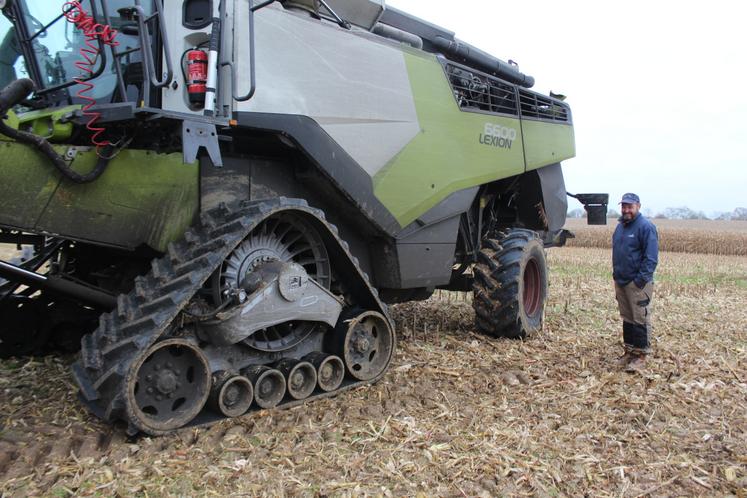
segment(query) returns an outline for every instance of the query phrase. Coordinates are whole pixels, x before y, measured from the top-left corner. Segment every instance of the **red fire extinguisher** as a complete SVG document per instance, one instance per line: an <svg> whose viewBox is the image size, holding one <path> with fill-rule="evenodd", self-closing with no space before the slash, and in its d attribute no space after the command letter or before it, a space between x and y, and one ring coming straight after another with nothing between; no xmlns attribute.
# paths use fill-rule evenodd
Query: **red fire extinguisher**
<svg viewBox="0 0 747 498"><path fill-rule="evenodd" d="M196 105L204 105L205 101L207 76L208 56L204 51L198 49L194 49L187 52L187 67L188 71L187 82L187 89L190 103Z"/></svg>

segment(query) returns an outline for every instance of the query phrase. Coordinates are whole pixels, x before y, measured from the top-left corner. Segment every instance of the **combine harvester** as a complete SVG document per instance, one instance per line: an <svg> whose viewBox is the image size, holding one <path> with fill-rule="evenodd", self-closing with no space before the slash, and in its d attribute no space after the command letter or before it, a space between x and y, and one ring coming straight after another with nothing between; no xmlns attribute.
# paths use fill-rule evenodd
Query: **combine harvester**
<svg viewBox="0 0 747 498"><path fill-rule="evenodd" d="M565 243L566 192L560 162L575 155L571 109L563 101L531 91L534 79L511 65L456 39L451 32L384 5L383 0L221 0L87 0L65 2L0 0L0 115L0 241L28 248L25 261L0 262L0 354L6 357L56 349L81 349L73 370L82 401L103 420L127 422L129 433L164 434L186 425L239 416L251 410L294 405L379 380L386 372L396 348L396 334L385 303L427 299L436 289L473 290L477 327L492 336L524 337L540 329L547 290L545 248ZM590 221L605 220L606 195L584 195Z"/></svg>

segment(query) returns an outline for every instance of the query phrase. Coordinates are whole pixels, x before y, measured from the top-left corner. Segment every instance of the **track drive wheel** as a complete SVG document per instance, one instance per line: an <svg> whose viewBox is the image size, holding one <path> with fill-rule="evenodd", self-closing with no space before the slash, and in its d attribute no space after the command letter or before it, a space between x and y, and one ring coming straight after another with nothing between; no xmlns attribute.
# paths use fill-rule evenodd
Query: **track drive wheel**
<svg viewBox="0 0 747 498"><path fill-rule="evenodd" d="M126 404L130 421L141 430L152 435L160 435L178 428L188 423L201 411L207 400L210 393L211 377L207 359L198 347L188 341L181 339L168 339L157 343L145 354L129 368L126 387Z"/></svg>
<svg viewBox="0 0 747 498"><path fill-rule="evenodd" d="M476 324L479 330L489 335L513 338L525 338L540 331L542 327L544 307L547 295L547 269L543 243L535 231L523 229L509 229L499 233L498 239L486 239L478 256L478 261L474 268L473 294L474 293L473 305L476 315Z"/></svg>
<svg viewBox="0 0 747 498"><path fill-rule="evenodd" d="M395 337L388 320L378 312L372 311L365 311L347 320L340 320L336 329L335 336L339 351L349 375L358 380L366 381L374 379L383 373L388 367L391 361L395 347Z"/></svg>

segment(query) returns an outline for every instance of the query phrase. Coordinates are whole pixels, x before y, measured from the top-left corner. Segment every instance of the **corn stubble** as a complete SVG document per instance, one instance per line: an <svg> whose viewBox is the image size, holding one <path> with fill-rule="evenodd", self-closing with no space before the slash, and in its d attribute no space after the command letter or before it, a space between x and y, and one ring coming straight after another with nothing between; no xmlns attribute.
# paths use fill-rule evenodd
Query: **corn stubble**
<svg viewBox="0 0 747 498"><path fill-rule="evenodd" d="M0 399L4 427L0 437L0 456L0 492L5 495L219 495L283 496L300 495L366 496L639 496L746 495L747 487L747 279L747 257L662 252L654 302L654 353L645 375L617 373L612 366L620 350L621 333L610 275L608 249L570 247L548 251L551 285L543 333L528 341L494 340L475 333L469 294L438 291L429 301L393 306L400 336L400 347L388 375L380 383L287 411L270 411L204 428L185 429L172 436L126 441L122 429L101 425L78 404L67 368L73 358L57 357L0 361Z"/></svg>

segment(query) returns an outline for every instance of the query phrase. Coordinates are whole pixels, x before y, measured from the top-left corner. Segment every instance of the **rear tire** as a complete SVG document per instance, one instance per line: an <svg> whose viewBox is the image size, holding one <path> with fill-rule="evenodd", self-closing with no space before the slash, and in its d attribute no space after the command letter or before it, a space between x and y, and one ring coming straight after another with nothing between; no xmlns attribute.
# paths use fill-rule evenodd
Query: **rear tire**
<svg viewBox="0 0 747 498"><path fill-rule="evenodd" d="M482 332L495 337L525 338L540 331L542 327L544 307L547 295L547 269L543 243L536 232L524 229L509 229L499 233L498 239L485 239L478 255L478 261L474 268L473 294L474 293L473 305L476 315L476 326Z"/></svg>

